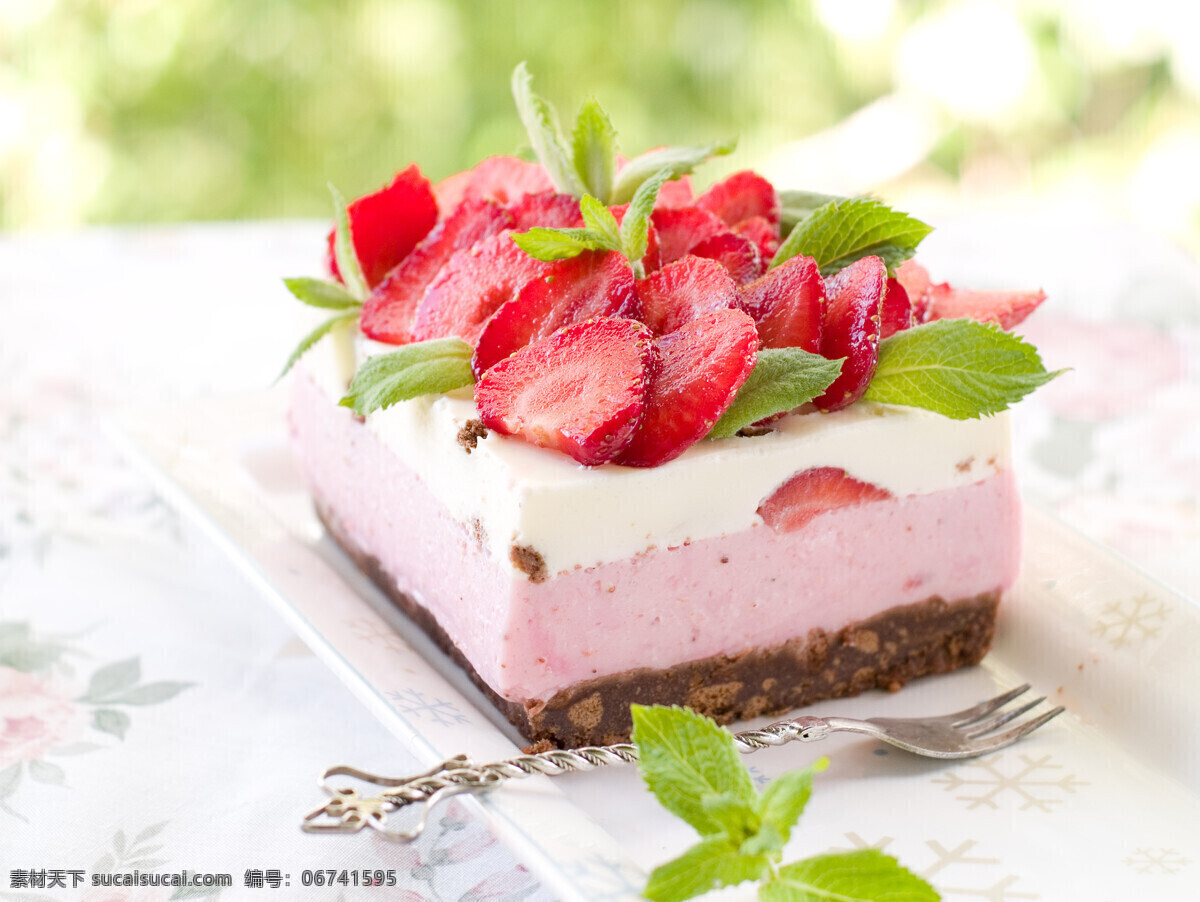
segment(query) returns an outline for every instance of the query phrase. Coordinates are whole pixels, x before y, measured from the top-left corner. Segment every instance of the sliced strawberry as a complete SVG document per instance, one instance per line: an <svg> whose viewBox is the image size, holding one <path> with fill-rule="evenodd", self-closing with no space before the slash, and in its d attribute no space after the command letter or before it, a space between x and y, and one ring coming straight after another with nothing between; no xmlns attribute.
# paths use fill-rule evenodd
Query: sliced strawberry
<svg viewBox="0 0 1200 902"><path fill-rule="evenodd" d="M691 206L695 203L693 187L689 176L685 175L677 179L669 180L662 185L656 200L655 209L667 209Z"/></svg>
<svg viewBox="0 0 1200 902"><path fill-rule="evenodd" d="M725 267L736 284L743 285L763 275L765 270L765 264L758 248L751 240L731 232L725 232L711 237L696 244L689 252L694 256L714 259Z"/></svg>
<svg viewBox="0 0 1200 902"><path fill-rule="evenodd" d="M780 221L780 204L774 187L765 179L750 171L741 171L709 187L696 201L697 206L713 213L731 227L754 217L762 217L773 227L777 227Z"/></svg>
<svg viewBox="0 0 1200 902"><path fill-rule="evenodd" d="M892 498L891 492L873 484L855 479L838 467L816 467L799 472L787 480L759 505L757 512L774 532L788 532L802 528L818 515L832 510Z"/></svg>
<svg viewBox="0 0 1200 902"><path fill-rule="evenodd" d="M716 215L694 206L677 208L657 209L652 213L652 222L657 232L660 251L660 265L664 266L683 257L697 244L709 238L730 230Z"/></svg>
<svg viewBox="0 0 1200 902"><path fill-rule="evenodd" d="M827 304L822 332L820 353L828 359L845 358L841 372L824 394L814 400L814 404L822 410L831 411L847 406L860 398L866 390L877 364L880 329L880 310L886 286L886 269L880 257L870 256L856 261L825 281Z"/></svg>
<svg viewBox="0 0 1200 902"><path fill-rule="evenodd" d="M738 390L752 371L757 358L757 333L751 318L739 309L721 309L706 313L655 341L659 357L658 374L652 379L642 421L628 446L616 459L619 464L640 467L654 467L674 459L706 435L732 402Z"/></svg>
<svg viewBox="0 0 1200 902"><path fill-rule="evenodd" d="M446 177L434 186L433 190L441 218L445 218L452 214L465 198L467 189L473 175L472 170L464 170Z"/></svg>
<svg viewBox="0 0 1200 902"><path fill-rule="evenodd" d="M413 164L398 174L390 184L377 192L360 197L349 204L348 213L354 245L368 287L374 288L392 268L405 258L438 221L438 209L430 182L421 173L417 165ZM328 238L328 269L339 282L341 277L334 254L334 233L331 229Z"/></svg>
<svg viewBox="0 0 1200 902"><path fill-rule="evenodd" d="M579 199L570 194L559 194L552 191L526 195L517 202L508 207L514 218L514 230L525 231L533 227L552 228L576 228L584 225Z"/></svg>
<svg viewBox="0 0 1200 902"><path fill-rule="evenodd" d="M755 216L741 222L733 227L734 232L750 240L757 246L764 261L768 264L775 255L780 244L780 237L778 225L772 225L765 217Z"/></svg>
<svg viewBox="0 0 1200 902"><path fill-rule="evenodd" d="M501 305L513 297L529 281L546 273L551 265L529 256L514 243L510 232L504 232L487 238L468 249L456 253L428 286L417 307L411 333L415 341L456 335L468 343L474 344L488 319Z"/></svg>
<svg viewBox="0 0 1200 902"><path fill-rule="evenodd" d="M544 338L561 328L572 323L603 316L636 319L640 317L641 308L635 291L633 274L624 256L617 252L592 251L551 264L545 275L527 282L513 298L505 302L486 323L476 345L473 366L477 376L522 347Z"/></svg>
<svg viewBox="0 0 1200 902"><path fill-rule="evenodd" d="M383 342L402 344L412 340L411 330L413 318L419 302L429 284L455 253L469 248L481 240L510 227L512 223L511 215L495 202L474 199L458 206L450 216L439 223L401 263L390 272L365 301L360 322L361 329L367 337Z"/></svg>
<svg viewBox="0 0 1200 902"><path fill-rule="evenodd" d="M985 291L954 288L945 283L932 285L927 294L928 308L925 315L927 321L967 317L983 322L998 323L1004 330L1010 330L1021 322L1046 299L1045 291Z"/></svg>
<svg viewBox="0 0 1200 902"><path fill-rule="evenodd" d="M888 278L887 284L881 308L881 340L889 337L897 332L910 328L913 324L913 305L903 284L896 278Z"/></svg>
<svg viewBox="0 0 1200 902"><path fill-rule="evenodd" d="M659 269L662 264L661 255L661 248L657 231L652 220L647 226L647 248L642 258L642 262L644 273L651 273ZM629 205L624 204L609 207L619 225L622 224Z"/></svg>
<svg viewBox="0 0 1200 902"><path fill-rule="evenodd" d="M740 294L741 305L755 321L763 347L772 348L797 347L812 353L820 353L823 321L826 303L825 286L815 261L810 257L794 256L756 280L742 287Z"/></svg>
<svg viewBox="0 0 1200 902"><path fill-rule="evenodd" d="M485 426L504 434L517 435L534 444L564 452L584 465L597 465L612 460L629 444L641 419L657 356L650 331L637 321L615 318L598 318L567 326L500 361L481 376L475 388L476 403Z"/></svg>
<svg viewBox="0 0 1200 902"><path fill-rule="evenodd" d="M904 288L912 303L916 305L933 284L928 271L914 259L909 259L896 268L895 277Z"/></svg>
<svg viewBox="0 0 1200 902"><path fill-rule="evenodd" d="M526 161L510 156L499 155L486 158L478 163L471 171L472 175L465 188L463 199L480 198L494 200L503 204L516 204L526 195L554 191L554 185L548 173L540 164Z"/></svg>
<svg viewBox="0 0 1200 902"><path fill-rule="evenodd" d="M674 331L686 323L709 311L739 307L737 285L724 267L716 260L689 255L662 268L636 283L637 294L642 306L642 319L656 335L664 335Z"/></svg>

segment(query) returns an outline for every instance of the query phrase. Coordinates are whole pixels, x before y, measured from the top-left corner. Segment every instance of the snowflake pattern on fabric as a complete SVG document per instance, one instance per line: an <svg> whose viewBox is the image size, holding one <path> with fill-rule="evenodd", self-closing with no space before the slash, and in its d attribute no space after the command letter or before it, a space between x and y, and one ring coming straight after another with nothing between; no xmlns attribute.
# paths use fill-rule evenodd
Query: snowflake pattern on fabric
<svg viewBox="0 0 1200 902"><path fill-rule="evenodd" d="M1018 810L1034 808L1046 812L1054 810L1051 806L1062 803L1063 798L1055 797L1056 793L1072 795L1079 787L1089 785L1071 774L1052 777L1042 772L1061 770L1061 765L1052 763L1050 754L1035 758L1024 754L1018 756L1022 764L1009 773L1002 766L1005 755L999 754L985 759L967 762L961 766L971 771L966 775L954 770L944 776L933 778L932 782L944 784L947 791L968 790L967 794L956 796L960 800L968 802L968 811L983 806L995 809L1000 807L998 800L1010 793L1023 801ZM979 789L977 794L969 794L975 788Z"/></svg>
<svg viewBox="0 0 1200 902"><path fill-rule="evenodd" d="M1161 874L1172 875L1178 873L1191 864L1190 860L1174 849L1162 848L1139 848L1130 856L1122 861L1137 873L1142 874Z"/></svg>
<svg viewBox="0 0 1200 902"><path fill-rule="evenodd" d="M1016 888L1022 878L1004 867L1001 859L970 854L979 843L975 840L964 840L949 848L938 840L926 840L924 844L933 855L933 861L923 868L917 869L915 861L906 856L902 863L916 874L934 885L946 902L955 899L982 899L988 902L1008 902L1014 900L1043 898L1039 894ZM895 838L886 835L871 843L858 834L852 832L845 835L850 845L827 850L842 853L871 848L887 851ZM964 885L947 886L944 881L963 882ZM997 876L997 869L1008 872Z"/></svg>
<svg viewBox="0 0 1200 902"><path fill-rule="evenodd" d="M401 714L428 721L439 726L454 726L469 723L469 718L453 703L433 697L428 697L422 691L414 689L391 690L387 694L394 709Z"/></svg>
<svg viewBox="0 0 1200 902"><path fill-rule="evenodd" d="M1105 605L1091 633L1106 639L1115 650L1157 637L1168 616L1168 609L1164 602L1157 601L1148 594L1142 593L1125 602L1111 602Z"/></svg>

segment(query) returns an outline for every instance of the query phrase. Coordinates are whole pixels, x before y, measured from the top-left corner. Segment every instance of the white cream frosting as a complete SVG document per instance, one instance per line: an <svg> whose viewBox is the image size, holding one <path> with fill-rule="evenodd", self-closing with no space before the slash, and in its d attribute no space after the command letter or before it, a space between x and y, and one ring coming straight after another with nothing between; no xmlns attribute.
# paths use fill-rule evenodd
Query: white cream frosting
<svg viewBox="0 0 1200 902"><path fill-rule="evenodd" d="M392 452L420 476L457 519L481 526L493 556L509 568L512 546L529 545L539 553L551 573L624 559L654 546L670 547L747 529L759 521L758 504L793 474L811 467L832 466L902 496L973 484L1009 466L1009 424L1006 414L958 422L924 410L863 402L834 413L784 417L768 435L699 442L673 462L656 468L583 467L565 455L491 432L469 455L458 441L459 430L478 416L469 388L447 395L418 398L369 415L366 425ZM348 337L324 339L302 362L335 404L344 393L355 354L347 352ZM365 343L357 356L391 350L390 346Z"/></svg>

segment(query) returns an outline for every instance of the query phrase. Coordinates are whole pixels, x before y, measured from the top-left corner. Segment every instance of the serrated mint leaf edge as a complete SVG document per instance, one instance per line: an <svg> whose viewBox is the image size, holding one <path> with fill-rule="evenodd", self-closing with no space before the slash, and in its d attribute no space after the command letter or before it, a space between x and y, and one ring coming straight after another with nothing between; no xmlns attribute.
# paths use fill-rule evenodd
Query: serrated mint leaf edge
<svg viewBox="0 0 1200 902"><path fill-rule="evenodd" d="M362 301L367 297L369 290L353 240L352 230L347 203L338 189L330 182L328 186L332 197L334 206L335 228L334 253L340 275L348 293L357 300Z"/></svg>
<svg viewBox="0 0 1200 902"><path fill-rule="evenodd" d="M617 133L606 111L595 98L590 98L581 107L576 117L572 135L572 152L575 169L585 191L607 204L611 195L616 166Z"/></svg>
<svg viewBox="0 0 1200 902"><path fill-rule="evenodd" d="M355 310L332 317L319 325L304 337L289 357L276 381L283 378L303 355L303 354L334 329L342 325L356 322L359 316L359 310Z"/></svg>
<svg viewBox="0 0 1200 902"><path fill-rule="evenodd" d="M831 275L863 256L880 255L890 270L913 255L917 246L932 231L932 227L905 212L897 210L873 198L852 197L832 201L818 208L795 226L776 252L770 263L771 269L799 254L815 259L823 275ZM873 217L882 217L864 228L860 223Z"/></svg>
<svg viewBox="0 0 1200 902"><path fill-rule="evenodd" d="M655 868L650 875L642 896L657 902L680 902L708 892L715 888L734 885L750 880L759 879L770 872L770 864L766 857L745 855L725 836L714 836L702 840L677 857Z"/></svg>
<svg viewBox="0 0 1200 902"><path fill-rule="evenodd" d="M934 321L896 333L880 343L878 365L863 397L874 402L926 409L952 419L971 419L1002 412L1066 370L1047 371L1036 348L1021 337L1005 331L996 324L961 318ZM964 357L964 362L895 365L895 358L902 353L911 356L934 353L939 346L948 348L951 355L962 355L968 351L967 339L972 331L976 337L996 342L988 350L1024 364L1020 369L1006 371L993 368L982 368L977 360ZM961 388L977 386L977 392L963 392ZM935 373L949 374L949 379L936 379ZM955 387L945 385L946 381L957 382Z"/></svg>
<svg viewBox="0 0 1200 902"><path fill-rule="evenodd" d="M473 384L474 376L471 366L472 346L457 338L441 338L401 346L398 350L368 358L358 369L346 395L338 402L363 416L403 401L429 394L440 394Z"/></svg>
<svg viewBox="0 0 1200 902"><path fill-rule="evenodd" d="M797 348L761 349L754 367L729 407L713 426L707 437L712 439L733 437L740 430L764 418L789 411L820 396L836 379L840 374L844 358L830 359ZM781 397L777 403L762 403L762 398ZM814 377L810 381L803 379L810 374ZM788 376L794 379L789 385Z"/></svg>
<svg viewBox="0 0 1200 902"><path fill-rule="evenodd" d="M659 170L639 185L627 208L620 226L620 241L623 252L635 270L635 275L643 278L642 260L648 248L650 219L661 188L670 177L670 171L664 168Z"/></svg>
<svg viewBox="0 0 1200 902"><path fill-rule="evenodd" d="M617 250L622 248L622 231L612 211L600 200L590 195L584 195L580 200L580 212L584 219L586 230L592 232L607 248Z"/></svg>
<svg viewBox="0 0 1200 902"><path fill-rule="evenodd" d="M546 170L558 191L578 197L584 193L583 186L575 169L572 157L565 144L557 113L552 105L532 91L532 76L523 60L514 69L511 79L511 89L520 119L524 125L535 155Z"/></svg>
<svg viewBox="0 0 1200 902"><path fill-rule="evenodd" d="M759 896L763 902L790 902L794 900L825 899L835 902L877 902L883 897L889 902L939 902L941 897L928 882L903 866L895 858L872 848L840 853L830 853L814 856L780 867L774 876L760 887Z"/></svg>

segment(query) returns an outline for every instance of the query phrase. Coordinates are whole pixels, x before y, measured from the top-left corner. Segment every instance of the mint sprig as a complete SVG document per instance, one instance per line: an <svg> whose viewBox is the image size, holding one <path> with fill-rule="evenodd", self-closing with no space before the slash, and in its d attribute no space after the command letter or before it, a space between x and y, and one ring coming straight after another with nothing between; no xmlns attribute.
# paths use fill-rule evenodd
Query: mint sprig
<svg viewBox="0 0 1200 902"><path fill-rule="evenodd" d="M832 202L847 200L847 197L803 190L777 189L777 197L779 201L781 214L781 228L786 235L797 224L810 216L818 209Z"/></svg>
<svg viewBox="0 0 1200 902"><path fill-rule="evenodd" d="M693 172L695 167L714 156L731 153L736 145L736 139L693 147L669 147L650 151L634 158L617 172L617 134L608 115L597 101L592 99L584 103L574 121L570 144L565 140L556 108L532 91L532 77L522 61L515 67L511 80L512 94L535 156L546 170L558 191L581 197L587 193L607 206L629 203L643 183L665 168L669 180Z"/></svg>
<svg viewBox="0 0 1200 902"><path fill-rule="evenodd" d="M525 127L535 154L548 173L558 192L580 196L584 191L584 186L565 143L556 110L552 105L532 91L532 77L522 61L515 67L511 80L511 88L520 118Z"/></svg>
<svg viewBox="0 0 1200 902"><path fill-rule="evenodd" d="M862 257L874 255L882 259L890 272L903 262L913 256L919 244L933 228L903 212L895 210L876 200L868 198L851 198L831 201L817 209L797 224L779 248L771 262L773 268L794 256L801 255L813 258L824 276L833 274Z"/></svg>
<svg viewBox="0 0 1200 902"><path fill-rule="evenodd" d="M335 229L334 254L340 276L349 294L358 301L364 300L370 292L354 245L347 204L344 198L335 186L328 184L334 202Z"/></svg>
<svg viewBox="0 0 1200 902"><path fill-rule="evenodd" d="M610 198L616 168L617 134L608 115L598 101L590 98L581 108L576 118L572 135L572 148L574 169L586 191L595 197L605 199Z"/></svg>
<svg viewBox="0 0 1200 902"><path fill-rule="evenodd" d="M825 769L828 759L821 758L811 767L785 774L773 781L761 795L754 788L748 772L740 760L730 734L705 717L683 708L633 705L632 711L639 769L647 785L665 807L694 827L702 838L696 845L653 871L642 895L657 902L681 902L714 889L750 880L761 881L759 896L767 902L802 902L874 900L893 902L935 902L940 898L933 888L890 858L873 849L818 856L780 867L781 851L811 795L814 774Z"/></svg>
<svg viewBox="0 0 1200 902"><path fill-rule="evenodd" d="M328 334L340 327L349 326L356 322L359 316L359 312L356 306L352 311L333 316L322 323L305 336L290 355L277 379L282 379L302 356L307 351Z"/></svg>
<svg viewBox="0 0 1200 902"><path fill-rule="evenodd" d="M641 185L629 205L620 224L611 210L595 197L586 194L581 198L580 208L585 224L583 228L551 228L535 227L523 233L513 233L512 240L525 252L536 259L546 262L574 257L587 250L606 250L619 252L628 259L636 277L641 278L645 276L642 258L647 250L650 219L658 192L670 174L665 170L661 170Z"/></svg>
<svg viewBox="0 0 1200 902"><path fill-rule="evenodd" d="M878 366L864 396L873 401L927 409L954 419L975 418L1000 412L1064 371L1047 372L1035 348L994 324L986 324L970 319L939 320L896 333L880 344Z"/></svg>
<svg viewBox="0 0 1200 902"><path fill-rule="evenodd" d="M284 284L297 299L310 306L322 309L341 310L358 309L362 303L352 296L342 285L331 281L306 277L284 279Z"/></svg>
<svg viewBox="0 0 1200 902"><path fill-rule="evenodd" d="M443 393L473 384L474 378L471 366L472 346L458 338L450 337L403 345L396 351L371 357L360 366L345 397L339 402L362 416L423 395Z"/></svg>
<svg viewBox="0 0 1200 902"><path fill-rule="evenodd" d="M754 368L739 390L733 402L708 433L708 438L723 438L735 435L740 430L767 417L794 409L821 395L841 373L842 359L831 360L798 348L760 349Z"/></svg>

